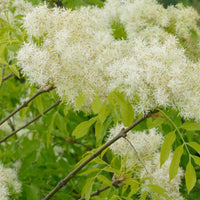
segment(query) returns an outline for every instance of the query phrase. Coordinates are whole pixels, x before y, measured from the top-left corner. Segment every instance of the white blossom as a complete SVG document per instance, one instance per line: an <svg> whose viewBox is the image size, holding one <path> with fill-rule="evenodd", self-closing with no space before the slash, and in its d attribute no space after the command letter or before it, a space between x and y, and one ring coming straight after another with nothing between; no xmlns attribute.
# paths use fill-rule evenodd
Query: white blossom
<svg viewBox="0 0 200 200"><path fill-rule="evenodd" d="M199 16L195 10L188 7L186 8L180 4L176 6L171 6L166 9L154 0L129 0L125 1L115 0L108 0L103 8L91 7L81 8L77 10L63 9L56 8L50 9L45 5L35 7L34 9L25 16L23 25L29 36L29 41L23 45L18 54L18 64L23 68L23 72L29 77L30 82L42 86L50 84L55 86L58 94L62 97L66 97L67 101L75 107L78 96L85 96L85 102L82 108L86 108L91 112L91 103L95 95L99 95L101 100L104 101L110 92L116 89L123 92L132 105L137 115L146 110L152 110L158 107L162 108L171 107L176 108L184 118L193 118L199 121L200 115L197 109L200 105L199 95L200 91L199 80L200 72L199 68L200 64L196 55L200 54L200 45L199 41L194 40L192 34L200 38L200 31L197 23ZM117 22L123 25L128 39L117 40L113 35L112 25Z"/></svg>
<svg viewBox="0 0 200 200"><path fill-rule="evenodd" d="M157 152L161 145L163 141L163 137L161 133L158 133L156 129L154 128L147 131L134 131L133 133L129 132L127 133L127 137L126 137L134 147L137 152L138 155L142 160L146 158L151 157L153 153ZM139 161L136 154L134 150L127 140L123 138L121 138L118 140L109 147L112 151L114 154L119 155L123 157L126 157L127 163L127 167L129 167L135 163ZM118 134L124 126L122 125L124 124L117 124L116 127L115 127L110 130L110 134L108 138L108 142L110 140Z"/></svg>
<svg viewBox="0 0 200 200"><path fill-rule="evenodd" d="M14 169L8 168L4 168L4 167L1 163L0 166L0 199L3 200L8 200L10 195L10 190L15 193L20 193L21 191L21 184L18 180L16 171Z"/></svg>
<svg viewBox="0 0 200 200"><path fill-rule="evenodd" d="M183 177L184 173L184 171L179 166L178 171L176 177L170 181L169 178L169 168L172 160L173 154L174 153L170 153L169 157L165 163L160 168L160 153L155 153L151 159L149 160L144 160L144 164L148 172L148 175L145 169L142 169L140 173L138 173L139 177L141 178L145 178L144 185L143 183L142 191L150 191L150 188L146 187L150 184L154 184L160 186L166 190L169 197L169 199L176 200L184 200L179 191L179 190L181 183L181 178ZM163 200L168 199L163 197L162 197Z"/></svg>

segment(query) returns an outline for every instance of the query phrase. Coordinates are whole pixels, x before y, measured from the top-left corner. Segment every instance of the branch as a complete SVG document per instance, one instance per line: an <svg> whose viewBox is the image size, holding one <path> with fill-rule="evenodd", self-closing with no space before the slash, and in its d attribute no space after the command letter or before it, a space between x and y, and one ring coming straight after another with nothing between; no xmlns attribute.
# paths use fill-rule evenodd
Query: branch
<svg viewBox="0 0 200 200"><path fill-rule="evenodd" d="M18 129L14 131L10 134L1 139L0 142L1 143L5 141L9 138L14 135L18 132L31 124L37 120L45 114L55 107L60 104L61 100L60 98L57 102L44 111L43 114L41 114L36 117L32 120L24 125Z"/></svg>
<svg viewBox="0 0 200 200"><path fill-rule="evenodd" d="M16 109L6 117L0 121L0 125L1 125L11 117L23 108L28 106L29 103L38 96L43 93L48 92L54 89L56 87L52 86L49 86L45 89L41 89L41 88L31 97L27 100L25 101Z"/></svg>
<svg viewBox="0 0 200 200"><path fill-rule="evenodd" d="M13 72L7 75L8 76L3 77L2 82L2 83L6 80L12 77L12 76L16 76L15 75ZM22 69L23 68L19 68L18 71L20 72Z"/></svg>
<svg viewBox="0 0 200 200"><path fill-rule="evenodd" d="M51 198L54 194L69 182L80 170L92 160L97 157L97 156L101 154L102 150L103 151L112 144L122 137L126 137L127 133L132 129L143 121L151 115L151 112L147 112L149 113L146 113L140 118L131 125L129 127L125 128L124 128L120 131L118 135L117 135L101 147L93 154L79 165L72 171L62 180L58 183L56 187L45 197L44 196L43 200L47 200Z"/></svg>

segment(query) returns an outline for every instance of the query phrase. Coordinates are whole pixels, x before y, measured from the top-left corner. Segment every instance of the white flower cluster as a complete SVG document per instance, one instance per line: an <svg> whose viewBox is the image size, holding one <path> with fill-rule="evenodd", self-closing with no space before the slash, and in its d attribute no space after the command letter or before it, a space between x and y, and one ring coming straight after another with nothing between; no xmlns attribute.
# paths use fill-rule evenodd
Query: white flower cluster
<svg viewBox="0 0 200 200"><path fill-rule="evenodd" d="M142 132L138 131L134 132L134 134L131 133L127 134L127 138L135 148L139 157L142 159L148 158L149 156L151 157L153 153L157 151L160 147L162 143L163 139L163 138L162 134L158 134L156 129L154 128L147 131L149 132L145 131ZM122 156L127 158L127 165L126 163L127 168L128 168L138 161L137 155L136 154L134 150L125 138L121 138L118 140L113 144L109 147L113 152L114 154ZM110 140L118 134L124 126L123 124L117 124L115 128L110 129L110 134L108 138L108 142Z"/></svg>
<svg viewBox="0 0 200 200"><path fill-rule="evenodd" d="M6 21L12 25L16 23L16 21L20 21L18 15L24 15L32 10L33 8L32 4L23 0L1 0L0 3L0 18L1 18Z"/></svg>
<svg viewBox="0 0 200 200"><path fill-rule="evenodd" d="M114 61L117 57L121 57L125 56L128 50L125 41L116 41L111 34L112 30L106 26L105 19L100 10L96 8L83 8L74 11L68 10L61 10L57 8L50 10L45 5L36 8L26 16L24 26L29 34L37 38L47 34L43 43L38 46L32 42L32 41L24 45L18 54L19 65L22 65L24 71L28 76L32 83L36 83L40 85L53 84L57 87L57 91L59 95L68 97L68 103L75 104L76 100L79 95L85 95L86 101L86 106L92 102L93 97L96 93L100 96L102 100L106 98L108 94L107 85L107 78L104 74L104 68Z"/></svg>
<svg viewBox="0 0 200 200"><path fill-rule="evenodd" d="M3 200L8 200L10 195L10 191L12 191L12 193L20 193L21 191L21 183L19 183L17 176L17 174L15 170L10 168L4 168L2 164L0 164L0 199Z"/></svg>
<svg viewBox="0 0 200 200"><path fill-rule="evenodd" d="M172 152L167 160L160 169L160 156L159 149L163 143L164 139L163 135L154 128L147 131L142 132L136 131L132 133L128 133L126 138L131 142L129 143L125 138L121 138L114 143L109 147L115 155L119 155L126 159L126 167L128 168L139 162L135 152L133 148L130 144L131 143L134 147L140 159L143 163L145 167L143 167L137 171L137 175L142 179L144 178L144 182L141 193L145 190L150 191L147 185L152 184L158 185L166 189L168 196L172 199L183 200L183 198L179 192L179 187L181 183L181 178L184 174L183 170L179 167L177 176L169 182L169 169L173 154ZM123 124L119 124L110 130L110 134L108 140L110 140L118 134L124 126Z"/></svg>
<svg viewBox="0 0 200 200"><path fill-rule="evenodd" d="M183 177L184 173L184 171L180 168L179 167L178 172L175 178L170 181L169 180L169 170L173 155L173 153L170 153L169 157L165 163L163 164L161 168L160 167L160 153L155 153L152 158L151 160L145 160L144 163L145 167L149 173L148 175L145 169L144 169L138 174L140 178L144 178L148 177L149 178L145 179L142 190L143 191L149 190L147 186L147 185L152 184L154 184L162 187L167 191L167 195L169 196L169 199L176 200L184 200L179 191L179 190L181 183L181 178ZM168 198L166 198L162 197L163 200L167 200Z"/></svg>
<svg viewBox="0 0 200 200"><path fill-rule="evenodd" d="M180 5L175 7L171 6L166 9L154 0L129 0L125 1L115 0L108 0L103 8L89 7L76 10L67 10L56 8L52 9L48 9L46 5L35 7L32 12L28 13L24 19L23 25L29 36L29 42L24 44L18 54L18 64L22 67L24 72L29 78L31 82L43 86L49 84L55 85L58 93L61 97L67 97L67 102L75 106L78 96L85 96L85 101L84 106L90 110L90 105L93 100L95 94L100 96L101 100L104 100L112 90L117 89L125 94L134 107L136 113L160 107L172 106L178 109L181 115L187 118L194 118L200 121L200 113L197 108L200 106L200 86L199 81L200 71L199 69L200 65L197 56L200 51L200 42L192 37L200 37L200 30L197 24L199 16L194 9ZM115 38L113 35L112 25L116 22L121 23L125 30L127 37L121 40Z"/></svg>

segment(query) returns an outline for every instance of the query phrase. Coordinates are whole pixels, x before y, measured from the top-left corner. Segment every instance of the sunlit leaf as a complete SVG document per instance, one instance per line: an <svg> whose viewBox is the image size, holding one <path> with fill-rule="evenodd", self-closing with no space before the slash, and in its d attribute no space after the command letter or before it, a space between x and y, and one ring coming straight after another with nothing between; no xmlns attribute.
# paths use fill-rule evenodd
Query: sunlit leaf
<svg viewBox="0 0 200 200"><path fill-rule="evenodd" d="M193 158L195 163L200 166L200 157L192 155L192 159Z"/></svg>
<svg viewBox="0 0 200 200"><path fill-rule="evenodd" d="M133 123L134 119L134 111L132 105L127 101L125 99L123 94L115 92L114 95L116 101L119 105L121 109L122 121L125 126L129 126Z"/></svg>
<svg viewBox="0 0 200 200"><path fill-rule="evenodd" d="M74 136L77 138L80 138L86 135L87 135L88 132L90 127L92 126L97 119L97 117L95 117L87 121L85 121L79 124L75 129L72 134Z"/></svg>
<svg viewBox="0 0 200 200"><path fill-rule="evenodd" d="M75 108L78 109L84 104L85 100L85 95L81 94L77 97L76 102Z"/></svg>
<svg viewBox="0 0 200 200"><path fill-rule="evenodd" d="M98 117L102 124L104 122L109 115L111 111L111 110L108 104L106 103L108 102L104 102L104 103L100 109L99 112Z"/></svg>
<svg viewBox="0 0 200 200"><path fill-rule="evenodd" d="M100 96L96 96L93 101L91 105L92 107L92 109L94 113L95 114L99 113L100 110L102 105L101 101L99 97Z"/></svg>
<svg viewBox="0 0 200 200"><path fill-rule="evenodd" d="M151 190L152 191L164 197L168 198L170 197L166 194L167 192L165 189L157 185L153 184L149 184L148 186Z"/></svg>
<svg viewBox="0 0 200 200"><path fill-rule="evenodd" d="M170 180L174 178L177 174L180 161L181 157L183 153L183 147L182 145L177 148L176 149L174 152L174 153L171 164L170 165L169 174Z"/></svg>
<svg viewBox="0 0 200 200"><path fill-rule="evenodd" d="M84 196L86 200L89 200L90 199L90 195L92 191L92 187L94 182L95 177L92 177L87 179L85 184L81 192L81 196L83 197Z"/></svg>
<svg viewBox="0 0 200 200"><path fill-rule="evenodd" d="M186 186L188 190L188 193L190 193L190 192L193 188L195 186L196 180L196 173L194 167L193 168L192 164L190 159L186 167L185 178L186 182Z"/></svg>
<svg viewBox="0 0 200 200"><path fill-rule="evenodd" d="M102 123L98 120L95 124L95 134L97 146L101 145L102 139L103 139L103 135L104 127Z"/></svg>
<svg viewBox="0 0 200 200"><path fill-rule="evenodd" d="M98 175L97 178L106 185L112 187L113 185L112 186L112 181L110 180L106 177L102 175Z"/></svg>
<svg viewBox="0 0 200 200"><path fill-rule="evenodd" d="M19 78L20 78L20 75L18 70L16 66L17 65L8 65L11 71Z"/></svg>
<svg viewBox="0 0 200 200"><path fill-rule="evenodd" d="M189 131L193 131L200 130L200 124L192 122L186 122L179 128L181 128L185 129Z"/></svg>
<svg viewBox="0 0 200 200"><path fill-rule="evenodd" d="M172 145L174 142L176 138L176 136L175 131L171 131L173 132L168 133L162 146L161 150L160 161L160 162L161 167L168 158L172 147Z"/></svg>
<svg viewBox="0 0 200 200"><path fill-rule="evenodd" d="M189 142L188 144L195 150L199 153L197 154L200 154L200 144L199 144L196 142Z"/></svg>
<svg viewBox="0 0 200 200"><path fill-rule="evenodd" d="M147 195L147 191L146 191L142 193L139 200L146 200Z"/></svg>

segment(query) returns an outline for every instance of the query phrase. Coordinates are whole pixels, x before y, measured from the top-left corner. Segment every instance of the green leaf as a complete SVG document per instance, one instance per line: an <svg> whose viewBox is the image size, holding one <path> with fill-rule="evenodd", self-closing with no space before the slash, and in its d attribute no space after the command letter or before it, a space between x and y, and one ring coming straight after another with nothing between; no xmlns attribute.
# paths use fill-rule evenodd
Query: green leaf
<svg viewBox="0 0 200 200"><path fill-rule="evenodd" d="M3 52L4 54L5 49L8 44L6 41L5 43L0 46L0 57L3 57ZM3 64L5 64L4 62Z"/></svg>
<svg viewBox="0 0 200 200"><path fill-rule="evenodd" d="M35 103L38 110L41 115L43 115L44 108L42 98L40 95L36 97L38 98L35 99Z"/></svg>
<svg viewBox="0 0 200 200"><path fill-rule="evenodd" d="M168 198L170 197L166 194L167 192L165 189L157 185L153 184L149 184L148 186L151 190L152 191L164 197Z"/></svg>
<svg viewBox="0 0 200 200"><path fill-rule="evenodd" d="M6 65L8 65L7 61L2 58L0 58L0 63Z"/></svg>
<svg viewBox="0 0 200 200"><path fill-rule="evenodd" d="M2 78L3 73L2 75L2 69L0 67L0 87L2 82L3 76Z"/></svg>
<svg viewBox="0 0 200 200"><path fill-rule="evenodd" d="M16 66L14 65L8 65L11 71L19 78L20 78L19 72Z"/></svg>
<svg viewBox="0 0 200 200"><path fill-rule="evenodd" d="M192 159L193 158L195 163L200 166L200 157L192 155Z"/></svg>
<svg viewBox="0 0 200 200"><path fill-rule="evenodd" d="M29 200L40 200L40 197L39 192L40 194L39 188L34 185L29 185L31 186L27 185L25 187L25 191L26 195Z"/></svg>
<svg viewBox="0 0 200 200"><path fill-rule="evenodd" d="M188 144L195 150L199 153L197 154L200 154L200 144L199 144L195 142L189 142Z"/></svg>
<svg viewBox="0 0 200 200"><path fill-rule="evenodd" d="M99 111L98 117L102 124L104 122L109 115L111 111L111 110L108 104L106 103L108 102L104 102L104 103Z"/></svg>
<svg viewBox="0 0 200 200"><path fill-rule="evenodd" d="M87 121L85 121L79 124L74 130L72 134L74 136L77 138L80 138L86 135L87 135L87 134L89 130L89 129L92 125L97 119L97 117L94 117Z"/></svg>
<svg viewBox="0 0 200 200"><path fill-rule="evenodd" d="M81 197L83 197L84 196L86 200L89 200L90 199L90 195L92 191L92 187L94 182L95 177L92 177L87 179L85 184L83 188L81 193Z"/></svg>
<svg viewBox="0 0 200 200"><path fill-rule="evenodd" d="M119 172L119 170L110 166L106 167L102 170L109 172L115 173L118 174Z"/></svg>
<svg viewBox="0 0 200 200"><path fill-rule="evenodd" d="M143 195L141 195L139 200L146 200L147 195L147 191L146 191L141 194Z"/></svg>
<svg viewBox="0 0 200 200"><path fill-rule="evenodd" d="M193 188L195 186L196 180L196 173L194 168L191 163L191 161L190 159L186 167L185 177L187 190L188 190L188 193L190 193L190 192Z"/></svg>
<svg viewBox="0 0 200 200"><path fill-rule="evenodd" d="M98 175L97 177L99 180L100 181L104 183L106 185L112 187L113 185L112 186L112 181L110 180L106 177L102 175Z"/></svg>
<svg viewBox="0 0 200 200"><path fill-rule="evenodd" d="M76 102L75 108L78 109L82 106L85 101L85 95L83 94L81 94L77 97Z"/></svg>
<svg viewBox="0 0 200 200"><path fill-rule="evenodd" d="M154 200L164 200L162 199L158 196L153 193L150 193Z"/></svg>
<svg viewBox="0 0 200 200"><path fill-rule="evenodd" d="M139 188L139 184L136 180L133 180L129 181L125 182L127 181L123 181L124 183L129 184L131 188L129 193L128 197L132 197L132 195L136 194L138 191L140 187Z"/></svg>
<svg viewBox="0 0 200 200"><path fill-rule="evenodd" d="M99 113L100 110L102 105L101 101L99 97L100 96L96 96L93 101L91 105L92 107L92 109L94 113L95 114Z"/></svg>
<svg viewBox="0 0 200 200"><path fill-rule="evenodd" d="M102 123L98 120L95 124L95 134L97 146L101 145L103 137L103 135L104 127Z"/></svg>
<svg viewBox="0 0 200 200"><path fill-rule="evenodd" d="M160 162L161 167L168 158L170 153L171 147L172 149L172 144L173 144L176 138L175 130L171 132L167 134L167 135L161 149Z"/></svg>
<svg viewBox="0 0 200 200"><path fill-rule="evenodd" d="M100 171L102 169L96 168L92 168L90 169L85 171L79 174L78 175L78 176L87 175L91 173Z"/></svg>
<svg viewBox="0 0 200 200"><path fill-rule="evenodd" d="M134 111L132 105L127 101L125 99L123 94L115 92L114 95L116 101L119 105L121 109L121 113L122 121L125 126L129 126L133 123L134 119Z"/></svg>
<svg viewBox="0 0 200 200"><path fill-rule="evenodd" d="M200 130L200 124L196 123L189 122L185 122L180 128L181 128L185 129L189 131L193 131Z"/></svg>
<svg viewBox="0 0 200 200"><path fill-rule="evenodd" d="M172 180L177 174L180 161L181 157L183 153L183 145L182 145L177 148L176 149L173 156L172 161L170 165L169 174L170 180Z"/></svg>
<svg viewBox="0 0 200 200"><path fill-rule="evenodd" d="M98 164L102 164L107 165L109 164L100 158L98 157L94 158L96 159L93 159L93 161L90 161Z"/></svg>
<svg viewBox="0 0 200 200"><path fill-rule="evenodd" d="M162 125L166 120L165 118L159 117L154 120L152 118L148 118L147 121L147 127L150 129L154 127L158 127Z"/></svg>

